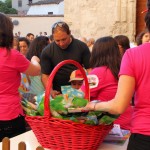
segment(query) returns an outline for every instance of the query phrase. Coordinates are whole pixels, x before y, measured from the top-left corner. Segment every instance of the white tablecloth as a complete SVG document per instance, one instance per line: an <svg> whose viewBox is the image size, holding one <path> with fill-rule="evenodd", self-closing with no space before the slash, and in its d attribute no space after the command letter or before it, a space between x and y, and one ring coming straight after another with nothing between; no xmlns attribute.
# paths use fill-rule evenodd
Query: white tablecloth
<svg viewBox="0 0 150 150"><path fill-rule="evenodd" d="M26 144L26 150L36 150L37 147L40 146L40 145L37 140L33 132L31 131L33 130L29 131L23 134L17 136L10 139L10 150L18 150L18 144L21 142L25 142ZM126 140L126 142L122 145L111 143L107 143L103 142L98 149L99 150L126 150L128 142L128 140ZM0 143L0 150L2 150L2 143ZM46 148L45 150L47 150Z"/></svg>

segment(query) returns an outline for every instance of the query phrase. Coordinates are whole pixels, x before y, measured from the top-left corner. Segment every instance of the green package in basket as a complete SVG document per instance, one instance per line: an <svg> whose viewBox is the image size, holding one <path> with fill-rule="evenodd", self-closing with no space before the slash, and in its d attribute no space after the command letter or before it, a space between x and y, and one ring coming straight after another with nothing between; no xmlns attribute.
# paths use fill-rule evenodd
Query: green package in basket
<svg viewBox="0 0 150 150"><path fill-rule="evenodd" d="M44 102L45 94L41 94L43 95L38 95L36 99L38 99L37 102L38 103L37 110L42 117L44 114ZM52 115L55 117L59 118L63 118L56 112L58 111L54 111L54 109L52 109L51 104L50 102L49 108L50 107ZM61 99L61 96L59 96L55 99L58 99L56 100L57 102L61 101L62 97ZM58 109L58 106L57 107Z"/></svg>
<svg viewBox="0 0 150 150"><path fill-rule="evenodd" d="M49 105L51 113L53 117L62 119L67 120L71 120L75 122L87 124L92 125L104 124L108 125L112 123L118 116L109 114L109 113L98 111L90 111L86 112L82 111L83 107L85 107L88 102L89 101L85 99L80 97L71 97L71 95L69 96L66 94L61 94L63 95L59 95L54 99L50 98L50 105ZM36 99L37 103L37 110L33 110L37 112L36 113L35 115L39 115L43 116L44 114L44 100L45 94L41 94L43 95L38 95ZM30 111L26 113L29 115L31 115Z"/></svg>
<svg viewBox="0 0 150 150"><path fill-rule="evenodd" d="M86 106L86 105L88 102L89 101L83 98L77 97L68 97L68 95L66 94L63 95L58 95L55 99L49 98L51 99L50 102L50 110L53 111L57 112L59 114L66 114L64 115L68 114L68 108L72 107L73 108L83 107ZM37 110L40 114L41 115L43 116L44 110L44 99L45 95L43 94L41 95L40 95L35 99L38 99L38 103ZM56 116L58 115L54 116L54 117L58 117Z"/></svg>

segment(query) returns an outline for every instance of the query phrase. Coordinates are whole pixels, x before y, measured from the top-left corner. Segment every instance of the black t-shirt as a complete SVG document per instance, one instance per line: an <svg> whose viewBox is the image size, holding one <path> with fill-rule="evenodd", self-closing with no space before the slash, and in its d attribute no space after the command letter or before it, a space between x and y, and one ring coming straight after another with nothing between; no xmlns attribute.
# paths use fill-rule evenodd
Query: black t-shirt
<svg viewBox="0 0 150 150"><path fill-rule="evenodd" d="M70 59L74 60L78 62L86 69L90 68L89 67L90 52L86 44L76 39L73 39L69 46L65 49L62 49L54 42L48 45L42 52L41 58L41 62L42 74L44 74L49 75L52 71L55 66L62 61ZM76 69L77 69L74 65L68 64L63 66L57 71L57 72L53 81L53 89L59 91L61 91L61 86L64 85L69 85L70 83L68 82L70 77L71 72Z"/></svg>

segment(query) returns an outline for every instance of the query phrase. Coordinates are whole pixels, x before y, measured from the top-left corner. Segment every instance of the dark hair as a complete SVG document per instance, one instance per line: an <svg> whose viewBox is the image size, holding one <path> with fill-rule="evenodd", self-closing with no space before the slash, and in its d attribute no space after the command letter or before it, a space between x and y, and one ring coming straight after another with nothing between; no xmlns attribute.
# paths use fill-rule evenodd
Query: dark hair
<svg viewBox="0 0 150 150"><path fill-rule="evenodd" d="M30 61L32 57L33 56L37 56L40 60L41 53L45 46L46 47L48 45L49 41L48 37L44 36L38 36L40 37L36 37L32 42L29 47L29 49L27 55L27 57Z"/></svg>
<svg viewBox="0 0 150 150"><path fill-rule="evenodd" d="M118 45L122 46L123 50L123 52L124 54L126 50L130 48L130 42L128 37L124 35L118 35L113 38L117 41Z"/></svg>
<svg viewBox="0 0 150 150"><path fill-rule="evenodd" d="M90 60L90 64L91 68L99 67L101 66L105 66L109 68L116 79L118 80L118 75L120 67L121 60L121 56L119 50L118 45L115 39L109 36L105 37L104 37L97 39L97 40L94 45L92 51Z"/></svg>
<svg viewBox="0 0 150 150"><path fill-rule="evenodd" d="M143 36L147 33L149 33L148 29L146 27L146 29L138 34L136 38L136 43L137 45L141 45L142 44L142 40Z"/></svg>
<svg viewBox="0 0 150 150"><path fill-rule="evenodd" d="M6 47L6 48L9 52L12 47L13 43L13 24L10 18L5 15L6 14L0 13L0 47Z"/></svg>
<svg viewBox="0 0 150 150"><path fill-rule="evenodd" d="M62 21L58 22L57 22L53 24L52 29L52 34L54 34L56 32L61 30L62 31L68 33L66 34L70 34L70 30L68 24Z"/></svg>
<svg viewBox="0 0 150 150"><path fill-rule="evenodd" d="M145 16L145 20L146 26L149 32L150 32L150 0L147 0L147 8L148 10Z"/></svg>
<svg viewBox="0 0 150 150"><path fill-rule="evenodd" d="M28 37L32 35L33 36L35 35L33 33L29 33L25 36Z"/></svg>
<svg viewBox="0 0 150 150"><path fill-rule="evenodd" d="M23 37L20 37L19 39L19 43L20 42L24 41L27 45L29 48L30 42L27 38Z"/></svg>
<svg viewBox="0 0 150 150"><path fill-rule="evenodd" d="M50 35L49 38L52 42L54 39L53 40L53 35Z"/></svg>

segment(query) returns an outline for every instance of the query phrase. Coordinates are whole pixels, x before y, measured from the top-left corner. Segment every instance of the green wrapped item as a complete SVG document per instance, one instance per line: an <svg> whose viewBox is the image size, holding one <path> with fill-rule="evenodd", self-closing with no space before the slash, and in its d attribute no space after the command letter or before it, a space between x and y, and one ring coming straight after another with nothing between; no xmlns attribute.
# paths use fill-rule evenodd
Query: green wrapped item
<svg viewBox="0 0 150 150"><path fill-rule="evenodd" d="M104 124L108 125L114 122L119 116L120 115L114 115L107 113L103 113L103 116L100 118L99 123L100 124Z"/></svg>
<svg viewBox="0 0 150 150"><path fill-rule="evenodd" d="M38 113L42 116L44 115L44 102L45 94L41 94L43 95L39 95L38 98L37 96L38 100L37 102L39 102L38 105L37 109ZM56 117L57 118L62 118L60 114L56 111L52 108L54 107L50 107L52 116ZM57 102L60 102L62 99L59 95L57 98ZM53 100L51 100L52 104L50 102L50 106L53 105L55 106L55 103L54 105ZM56 108L58 108L57 106Z"/></svg>
<svg viewBox="0 0 150 150"><path fill-rule="evenodd" d="M118 118L119 115L113 115L105 112L99 111L86 111L88 112L83 111L83 106L84 108L87 104L88 102L89 101L81 97L75 97L71 95L65 94L61 94L63 95L59 95L54 99L50 98L50 110L53 117L58 118L65 120L70 120L78 123L82 123L90 125L96 125L103 124L108 125L114 122L115 119ZM37 106L36 109L33 109L30 104L26 101L25 100L22 104L25 108L26 109L26 113L31 116L41 115L42 117L44 114L44 100L45 94L41 94L36 97Z"/></svg>
<svg viewBox="0 0 150 150"><path fill-rule="evenodd" d="M65 108L66 102L67 101L65 101L63 96L57 96L56 98L51 100L50 104L51 106L51 110L53 110L59 113L60 114L67 114L68 112L66 106Z"/></svg>
<svg viewBox="0 0 150 150"><path fill-rule="evenodd" d="M97 113L98 115L100 112L99 113L93 112L95 111L89 111L87 115L87 119L85 123L86 124L94 125L98 125Z"/></svg>
<svg viewBox="0 0 150 150"><path fill-rule="evenodd" d="M88 102L89 101L83 98L75 97L74 98L72 101L72 103L75 108L80 107L85 107Z"/></svg>

